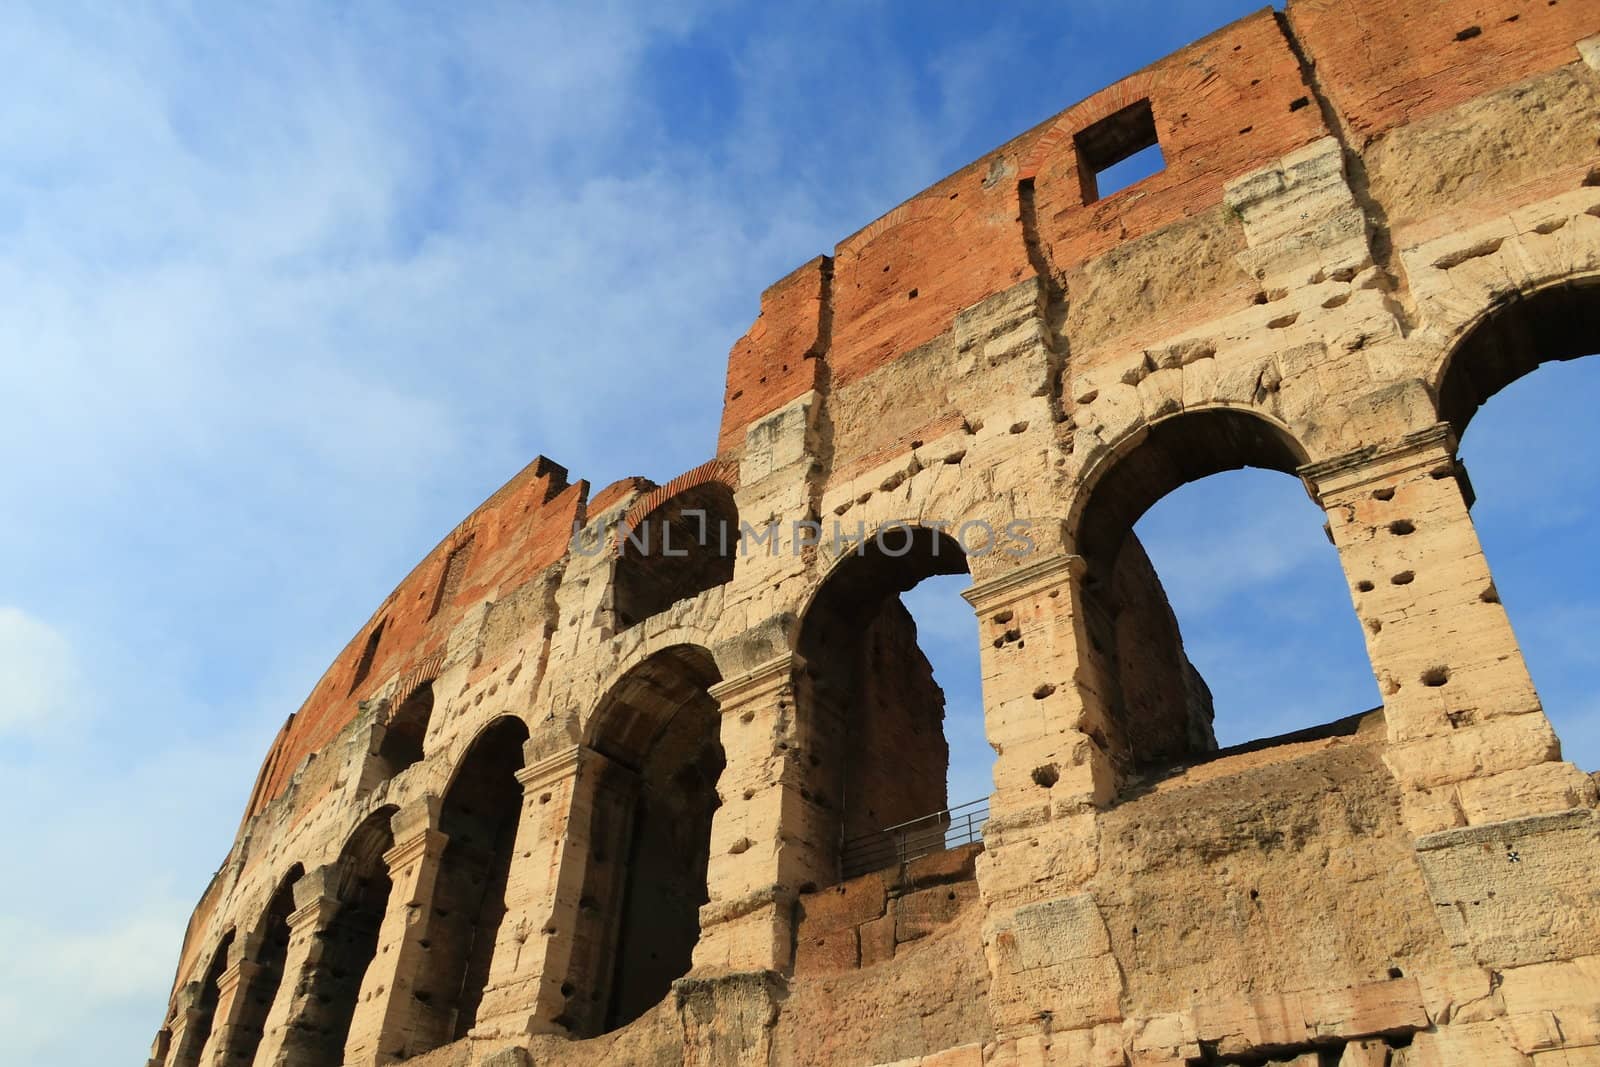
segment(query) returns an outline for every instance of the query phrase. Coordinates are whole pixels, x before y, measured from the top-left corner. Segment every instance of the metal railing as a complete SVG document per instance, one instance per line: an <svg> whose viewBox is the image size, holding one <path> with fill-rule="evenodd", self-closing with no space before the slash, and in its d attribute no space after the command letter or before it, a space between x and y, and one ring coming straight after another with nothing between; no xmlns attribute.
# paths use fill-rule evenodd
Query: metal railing
<svg viewBox="0 0 1600 1067"><path fill-rule="evenodd" d="M847 879L875 871L903 865L924 856L982 840L982 829L988 818L988 797L894 825L844 842L841 855L842 877Z"/></svg>

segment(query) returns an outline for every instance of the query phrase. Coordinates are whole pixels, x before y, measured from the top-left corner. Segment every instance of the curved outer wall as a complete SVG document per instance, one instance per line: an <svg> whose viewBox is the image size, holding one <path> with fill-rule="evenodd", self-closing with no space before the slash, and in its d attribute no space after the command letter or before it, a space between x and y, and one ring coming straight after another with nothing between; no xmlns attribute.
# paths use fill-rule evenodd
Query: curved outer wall
<svg viewBox="0 0 1600 1067"><path fill-rule="evenodd" d="M756 324L733 346L715 457L664 487L631 478L596 493L541 457L475 511L375 611L273 742L232 849L191 919L152 1064L296 1063L319 960L350 901L377 899L372 956L352 1005L343 1063L1123 1063L1565 1064L1600 1062L1600 920L1591 873L1600 866L1594 782L1562 759L1478 546L1452 427L1437 398L1477 395L1451 376L1506 374L1461 364L1500 358L1472 336L1539 340L1538 308L1558 305L1579 343L1600 349L1600 7L1571 0L1388 3L1377 0L1299 0L1250 16L1093 95L937 184L765 290ZM1353 729L1145 777L1154 744L1118 695L1141 650L1107 653L1106 633L1174 630L1154 578L1109 557L1143 508L1186 480L1246 463L1293 471L1325 510L1385 704ZM838 546L795 543L797 519L875 530L890 522L1027 522L1033 551L970 556L988 737L998 756L983 851L938 869L841 880L837 816L828 801L840 712L797 642L808 609L837 562ZM627 878L605 845L610 806L656 787L648 753L681 708L721 711L694 764L715 790L693 968L645 1015L610 1032L580 1000L619 948L590 916ZM743 521L779 522L777 551L736 552L729 580L714 559L686 558L697 593L635 623L615 610L626 529L681 518L674 501L731 498ZM468 754L524 734L504 829L507 863L461 949L473 991L435 988L453 867L470 846L456 771ZM1123 135L1146 103L1166 169L1098 200L1085 177L1096 144ZM1209 739L1209 702L1168 651L1145 648L1182 690L1178 743ZM271 948L270 906L293 871L287 948ZM351 856L357 830L388 820L383 856ZM929 692L914 667L883 691ZM392 755L421 721L420 759ZM905 636L889 621L873 640L893 650Z"/></svg>

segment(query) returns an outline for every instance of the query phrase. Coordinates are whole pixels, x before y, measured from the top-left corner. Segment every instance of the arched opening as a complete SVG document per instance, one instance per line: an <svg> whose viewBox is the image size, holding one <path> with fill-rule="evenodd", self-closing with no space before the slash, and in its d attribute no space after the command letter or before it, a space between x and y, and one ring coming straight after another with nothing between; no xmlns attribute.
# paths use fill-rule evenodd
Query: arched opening
<svg viewBox="0 0 1600 1067"><path fill-rule="evenodd" d="M1510 300L1484 318L1450 356L1438 388L1440 414L1458 433L1460 455L1475 493L1471 516L1494 577L1494 589L1509 616L1544 709L1562 742L1564 757L1586 768L1600 767L1600 706L1593 697L1593 679L1600 664L1590 636L1600 622L1600 571L1586 564L1600 531L1600 439L1593 433L1593 407L1600 398L1600 361L1581 358L1600 352L1600 279L1562 284Z"/></svg>
<svg viewBox="0 0 1600 1067"><path fill-rule="evenodd" d="M230 929L220 940L203 977L192 1015L182 1035L179 1047L173 1055L171 1067L198 1067L204 1050L211 1037L219 998L220 979L227 966L236 931Z"/></svg>
<svg viewBox="0 0 1600 1067"><path fill-rule="evenodd" d="M434 704L433 686L431 681L419 686L402 701L387 724L377 753L380 766L381 780L387 780L422 760L424 752L424 743Z"/></svg>
<svg viewBox="0 0 1600 1067"><path fill-rule="evenodd" d="M948 787L952 755L945 731L946 699L919 639L918 625L902 596L932 579L931 596L915 599L932 620L949 611L971 618L971 608L954 606L949 595L969 584L967 556L957 538L929 527L889 524L847 552L824 581L805 614L796 645L806 665L800 691L814 741L810 789L814 802L836 820L831 836L838 848L836 878L848 878L902 862L911 855L946 848L952 823ZM955 819L974 836L986 807L978 797L960 797L957 802L976 801ZM989 768L989 754L984 751L957 757L962 766ZM976 660L976 641L968 646L970 660Z"/></svg>
<svg viewBox="0 0 1600 1067"><path fill-rule="evenodd" d="M294 1001L281 1052L273 1067L335 1067L341 1065L363 978L376 953L382 923L388 905L391 884L384 856L394 845L389 822L396 809L389 805L367 817L346 843L336 863L335 895L338 901L337 910L311 948L302 977L293 993Z"/></svg>
<svg viewBox="0 0 1600 1067"><path fill-rule="evenodd" d="M614 575L612 604L618 630L625 629L732 579L740 531L739 519L732 488L714 479L677 493L634 522L624 524Z"/></svg>
<svg viewBox="0 0 1600 1067"><path fill-rule="evenodd" d="M1294 473L1308 457L1276 424L1247 412L1224 409L1189 413L1154 424L1139 443L1113 459L1090 487L1076 520L1076 544L1085 561L1083 608L1092 646L1102 658L1106 728L1100 737L1125 787L1166 768L1224 752L1355 731L1362 714L1380 702L1336 552L1323 531L1325 518Z"/></svg>
<svg viewBox="0 0 1600 1067"><path fill-rule="evenodd" d="M716 786L725 764L718 706L707 690L721 678L708 651L692 646L678 646L656 653L629 671L602 699L588 729L589 745L606 760L592 780L587 826L588 856L560 1022L576 1035L590 1036L623 1026L662 1001L674 980L688 973L699 934L699 909L709 900L706 885L712 818L720 803Z"/></svg>
<svg viewBox="0 0 1600 1067"><path fill-rule="evenodd" d="M228 1046L217 1060L218 1064L251 1067L263 1036L268 1016L281 985L290 935L288 919L295 909L293 889L303 873L302 867L296 863L283 879L270 901L256 933L255 970L237 993L244 1001L236 1007L234 1028L228 1039Z"/></svg>
<svg viewBox="0 0 1600 1067"><path fill-rule="evenodd" d="M1483 318L1453 351L1437 386L1440 419L1450 423L1460 439L1478 409L1502 389L1549 362L1573 360L1600 351L1600 277L1553 285L1528 295L1513 296Z"/></svg>
<svg viewBox="0 0 1600 1067"><path fill-rule="evenodd" d="M432 1034L419 1033L412 1055L466 1036L477 1021L477 1011L487 983L498 933L506 911L505 896L521 809L522 789L515 775L524 765L523 746L529 735L525 722L508 716L487 727L471 745L441 803L440 828L447 838L434 891L435 932L431 940L429 967L420 975L414 995L425 1007Z"/></svg>

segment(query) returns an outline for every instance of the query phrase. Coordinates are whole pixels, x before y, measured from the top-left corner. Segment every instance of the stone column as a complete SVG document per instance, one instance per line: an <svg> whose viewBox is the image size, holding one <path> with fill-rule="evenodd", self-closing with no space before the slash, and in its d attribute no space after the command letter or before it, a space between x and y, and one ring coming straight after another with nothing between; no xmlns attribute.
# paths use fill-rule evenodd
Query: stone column
<svg viewBox="0 0 1600 1067"><path fill-rule="evenodd" d="M167 1067L195 1067L199 1063L205 1037L197 1033L196 1027L203 1015L202 1000L203 983L199 981L190 981L181 986L174 997L176 1007L168 1028L169 1032L166 1046L168 1053L164 1061Z"/></svg>
<svg viewBox="0 0 1600 1067"><path fill-rule="evenodd" d="M1085 561L1077 555L1059 554L1033 560L1011 571L973 585L963 594L978 615L985 728L989 743L997 749L982 884L991 903L1020 893L1036 894L1041 884L1060 891L1082 883L1095 869L1093 814L1114 798L1117 780L1109 745L1117 734L1110 713L1113 685L1104 639L1095 639L1094 605L1084 586Z"/></svg>
<svg viewBox="0 0 1600 1067"><path fill-rule="evenodd" d="M296 910L288 916L290 936L285 959L282 983L265 1022L263 1036L254 1062L262 1067L292 1063L292 1032L317 1007L310 1003L309 979L325 950L325 935L341 907L337 898L339 871L337 865L326 865L306 873L294 886Z"/></svg>
<svg viewBox="0 0 1600 1067"><path fill-rule="evenodd" d="M166 1062L171 1045L171 1030L164 1026L158 1032L152 1043L151 1054L147 1060L146 1067L162 1067Z"/></svg>
<svg viewBox="0 0 1600 1067"><path fill-rule="evenodd" d="M1041 1019L1066 1031L1118 1021L1121 974L1095 901L1082 887L1098 868L1097 815L1116 796L1117 772L1112 754L1119 737L1111 712L1115 698L1110 627L1085 580L1089 569L1080 555L1056 554L1034 559L1011 571L977 583L964 594L978 615L986 734L998 751L983 855L979 858L979 886L987 906L983 939L991 978L992 1022L1007 1037L1038 1032Z"/></svg>
<svg viewBox="0 0 1600 1067"><path fill-rule="evenodd" d="M838 815L817 805L807 785L810 758L834 758L838 753L812 750L814 723L807 723L796 699L797 675L805 669L801 657L787 652L709 690L723 712L720 736L727 762L717 787L723 802L713 818L707 879L709 900L700 913L701 934L692 959L695 976L754 970L788 971L792 966L795 901L799 892L837 881Z"/></svg>
<svg viewBox="0 0 1600 1067"><path fill-rule="evenodd" d="M506 1036L559 1031L580 1023L568 999L585 1003L606 998L593 995L611 954L593 943L596 936L615 935L615 914L600 922L584 907L593 843L590 839L597 793L606 774L622 770L596 751L577 744L534 760L517 774L524 798L506 899L502 936L480 1010L480 1030L494 1030ZM620 876L625 866L625 851L607 858Z"/></svg>
<svg viewBox="0 0 1600 1067"><path fill-rule="evenodd" d="M439 830L441 799L426 795L397 812L391 822L395 844L383 857L393 883L375 954L363 980L343 1059L346 1067L371 1067L401 1061L417 1050L434 1047L442 1026L436 1015L428 982L430 933L436 922L431 903L448 837Z"/></svg>
<svg viewBox="0 0 1600 1067"><path fill-rule="evenodd" d="M1560 760L1560 746L1544 713L1491 576L1468 511L1468 492L1450 428L1441 424L1383 447L1366 449L1302 468L1301 474L1329 514L1329 531L1338 549L1383 696L1390 746L1385 759L1399 783L1407 826L1417 834L1587 805L1594 789L1585 775Z"/></svg>
<svg viewBox="0 0 1600 1067"><path fill-rule="evenodd" d="M242 1024L251 994L251 985L263 970L256 961L261 947L262 934L260 930L237 938L229 948L227 966L218 977L218 996L211 1035L198 1061L206 1067L222 1067L234 1059L234 1049L244 1038Z"/></svg>

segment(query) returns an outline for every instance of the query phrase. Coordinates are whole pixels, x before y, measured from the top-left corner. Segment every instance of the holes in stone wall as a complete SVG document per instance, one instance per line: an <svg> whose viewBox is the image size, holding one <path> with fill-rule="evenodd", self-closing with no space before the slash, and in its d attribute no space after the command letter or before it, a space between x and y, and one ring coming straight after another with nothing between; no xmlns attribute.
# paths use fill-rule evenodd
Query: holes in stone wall
<svg viewBox="0 0 1600 1067"><path fill-rule="evenodd" d="M1388 529L1391 534L1399 536L1405 536L1415 532L1415 525L1409 520L1402 519L1393 521L1388 525Z"/></svg>
<svg viewBox="0 0 1600 1067"><path fill-rule="evenodd" d="M1415 573L1409 570L1405 570L1397 573L1390 578L1391 585L1402 586L1410 584L1415 580Z"/></svg>
<svg viewBox="0 0 1600 1067"><path fill-rule="evenodd" d="M362 654L357 664L349 693L352 696L370 675L377 652L380 646L387 620L386 618L379 621L370 633L364 646Z"/></svg>
<svg viewBox="0 0 1600 1067"><path fill-rule="evenodd" d="M1035 784L1046 789L1052 788L1059 782L1060 776L1059 768L1053 763L1040 766L1034 769L1031 776Z"/></svg>
<svg viewBox="0 0 1600 1067"><path fill-rule="evenodd" d="M1131 104L1079 132L1074 137L1084 204L1089 204L1118 192L1164 169L1166 164L1161 151L1150 102L1146 99Z"/></svg>
<svg viewBox="0 0 1600 1067"><path fill-rule="evenodd" d="M1423 671L1420 678L1423 685L1432 688L1442 687L1448 682L1450 675L1448 668L1443 666L1432 666Z"/></svg>
<svg viewBox="0 0 1600 1067"><path fill-rule="evenodd" d="M1476 25L1472 25L1461 30L1455 34L1454 39L1457 42L1464 42L1479 37L1483 32L1481 27Z"/></svg>
<svg viewBox="0 0 1600 1067"><path fill-rule="evenodd" d="M456 595L464 578L474 538L469 536L448 554L428 615L429 620L435 617L443 606Z"/></svg>

